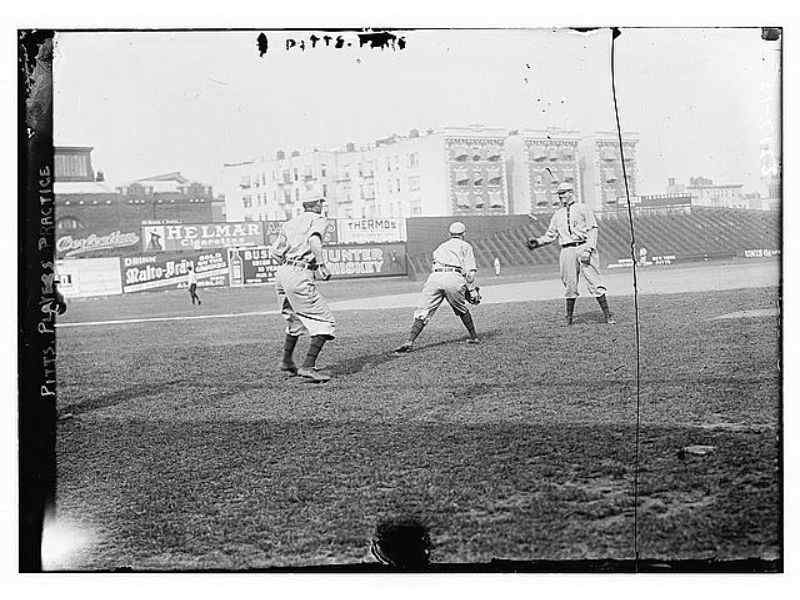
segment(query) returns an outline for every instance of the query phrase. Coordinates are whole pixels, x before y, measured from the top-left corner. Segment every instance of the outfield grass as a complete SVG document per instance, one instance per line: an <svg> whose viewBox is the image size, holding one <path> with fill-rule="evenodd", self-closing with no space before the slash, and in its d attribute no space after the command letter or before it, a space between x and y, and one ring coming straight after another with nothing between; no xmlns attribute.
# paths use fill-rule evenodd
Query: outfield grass
<svg viewBox="0 0 800 600"><path fill-rule="evenodd" d="M327 385L307 384L277 372L282 340L280 318L271 316L77 328L59 330L59 409L75 417L58 423L59 515L95 529L97 542L62 566L73 568L240 568L364 561L369 537L379 518L407 512L423 518L431 528L435 562L487 561L491 558L532 559L633 558L636 417L635 364L632 298L613 298L618 326L602 325L597 305L581 298L575 327L559 328L562 301L483 305L474 311L483 344L468 346L459 321L444 308L421 336L419 352L396 358L388 351L403 339L411 320L408 309L337 313L339 337L325 347L319 361L336 375ZM641 558L774 558L779 554L779 330L776 318L710 319L733 311L776 306L777 288L641 297L642 328L638 550ZM705 458L680 458L677 451L688 444L712 444L718 449ZM158 312L160 295L152 294L152 313Z"/></svg>

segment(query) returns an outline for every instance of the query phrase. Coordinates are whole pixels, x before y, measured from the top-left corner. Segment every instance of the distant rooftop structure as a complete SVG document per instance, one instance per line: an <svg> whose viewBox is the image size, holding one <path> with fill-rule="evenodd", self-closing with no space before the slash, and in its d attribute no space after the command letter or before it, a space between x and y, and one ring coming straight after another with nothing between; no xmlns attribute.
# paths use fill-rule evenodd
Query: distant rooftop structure
<svg viewBox="0 0 800 600"><path fill-rule="evenodd" d="M104 181L55 181L54 192L59 195L68 194L114 194L116 191L113 186Z"/></svg>
<svg viewBox="0 0 800 600"><path fill-rule="evenodd" d="M54 149L55 173L55 182L88 182L95 181L95 175L91 161L91 153L94 147L86 146L56 146Z"/></svg>

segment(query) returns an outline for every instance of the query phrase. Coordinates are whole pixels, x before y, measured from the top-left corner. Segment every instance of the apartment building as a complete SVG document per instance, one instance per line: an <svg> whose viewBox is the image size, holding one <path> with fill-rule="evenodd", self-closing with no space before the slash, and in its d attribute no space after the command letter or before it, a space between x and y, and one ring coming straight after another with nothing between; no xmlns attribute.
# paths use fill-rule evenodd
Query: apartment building
<svg viewBox="0 0 800 600"><path fill-rule="evenodd" d="M392 135L358 147L354 142L333 150L293 151L289 157L279 150L275 157L224 165L222 186L226 201L227 220L283 220L301 211L303 200L318 196L327 197L330 216L340 218L401 218L419 216L510 214L503 149L505 130L474 126L469 127L451 127L422 133L413 129L405 136Z"/></svg>
<svg viewBox="0 0 800 600"><path fill-rule="evenodd" d="M619 148L619 137L617 132L597 132L581 138L578 149L582 192L582 200L588 204L596 211L613 210L625 204L626 190L625 179L627 175L628 189L631 196L636 195L639 176L638 172L637 149L639 134L632 132L625 132L622 136L624 156L624 170Z"/></svg>

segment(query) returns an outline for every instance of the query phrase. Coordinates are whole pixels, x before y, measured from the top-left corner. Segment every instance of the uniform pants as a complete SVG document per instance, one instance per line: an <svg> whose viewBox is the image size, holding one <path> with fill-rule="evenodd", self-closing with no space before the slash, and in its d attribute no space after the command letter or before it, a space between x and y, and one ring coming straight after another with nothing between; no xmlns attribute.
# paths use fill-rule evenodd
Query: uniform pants
<svg viewBox="0 0 800 600"><path fill-rule="evenodd" d="M582 274L590 294L596 298L606 293L606 288L602 281L599 270L599 258L597 250L592 252L589 264L583 264L579 259L586 246L582 244L578 246L562 247L560 255L560 271L562 282L565 288L565 298L575 298L579 297L578 286L579 279Z"/></svg>
<svg viewBox="0 0 800 600"><path fill-rule="evenodd" d="M197 288L197 284L196 283L192 283L189 287L189 292L193 305L195 302L195 300L200 301L199 297L196 292Z"/></svg>
<svg viewBox="0 0 800 600"><path fill-rule="evenodd" d="M445 299L458 316L468 312L465 297L466 281L462 274L454 272L434 272L430 274L423 288L420 302L417 309L414 313L414 318L427 323Z"/></svg>
<svg viewBox="0 0 800 600"><path fill-rule="evenodd" d="M303 268L285 264L277 268L276 275L276 290L278 298L278 305L282 315L287 322L286 335L298 336L308 332L310 336L325 335L333 339L335 328L335 319L326 301L317 290L312 271Z"/></svg>

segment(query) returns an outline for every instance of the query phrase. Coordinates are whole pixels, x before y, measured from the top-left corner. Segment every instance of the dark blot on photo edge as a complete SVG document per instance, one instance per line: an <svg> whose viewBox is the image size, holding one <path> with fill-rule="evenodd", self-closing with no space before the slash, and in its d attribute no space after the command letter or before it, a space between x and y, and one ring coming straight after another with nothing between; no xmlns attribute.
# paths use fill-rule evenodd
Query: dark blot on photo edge
<svg viewBox="0 0 800 600"><path fill-rule="evenodd" d="M257 42L259 52L259 56L263 57L266 52L267 52L268 48L268 40L265 34L263 32L258 35Z"/></svg>
<svg viewBox="0 0 800 600"><path fill-rule="evenodd" d="M764 41L780 41L782 33L782 28L778 27L762 27L761 36Z"/></svg>
<svg viewBox="0 0 800 600"><path fill-rule="evenodd" d="M378 523L372 540L370 549L373 556L386 566L400 569L421 570L427 568L430 563L431 540L428 528L419 519L409 516L398 516L391 518L386 518Z"/></svg>

